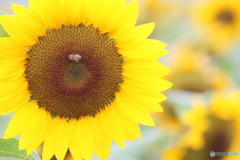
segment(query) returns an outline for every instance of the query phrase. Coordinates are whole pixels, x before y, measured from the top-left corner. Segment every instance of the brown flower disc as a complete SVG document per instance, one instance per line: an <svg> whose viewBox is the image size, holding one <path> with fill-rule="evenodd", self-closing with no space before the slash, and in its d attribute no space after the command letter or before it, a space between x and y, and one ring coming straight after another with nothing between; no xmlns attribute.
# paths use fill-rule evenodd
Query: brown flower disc
<svg viewBox="0 0 240 160"><path fill-rule="evenodd" d="M230 10L222 10L217 16L217 20L222 23L225 24L232 24L234 21L234 13Z"/></svg>
<svg viewBox="0 0 240 160"><path fill-rule="evenodd" d="M66 118L76 118L76 119L87 116L94 116L106 107L111 104L115 97L115 93L120 89L120 84L122 81L122 57L115 46L114 40L109 38L106 34L100 34L98 29L91 26L91 25L87 27L81 24L77 26L63 26L59 29L48 30L46 36L40 37L39 42L32 47L28 53L29 55L29 59L27 59L26 76L33 99L37 100L38 105L48 111L53 115L57 115Z"/></svg>

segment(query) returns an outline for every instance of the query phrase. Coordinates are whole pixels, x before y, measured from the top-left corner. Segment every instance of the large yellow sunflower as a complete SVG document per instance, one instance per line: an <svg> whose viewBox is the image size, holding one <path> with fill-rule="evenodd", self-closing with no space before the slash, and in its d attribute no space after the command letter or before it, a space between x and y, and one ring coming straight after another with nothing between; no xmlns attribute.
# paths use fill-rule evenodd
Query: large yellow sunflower
<svg viewBox="0 0 240 160"><path fill-rule="evenodd" d="M138 14L137 0L133 0L128 4L123 0L44 0L40 1L34 0L29 0L30 9L16 4L11 4L15 16L4 15L0 16L0 22L3 27L10 37L0 38L0 114L7 114L11 112L16 112L12 118L3 138L10 138L20 134L19 149L27 149L28 155L43 142L43 160L49 160L54 154L58 160L63 160L68 148L75 160L90 160L94 153L103 160L108 157L112 140L116 142L119 146L124 147L125 139L133 141L135 137L141 139L138 123L151 126L155 125L147 111L162 111L159 103L166 98L159 92L169 88L171 84L160 78L167 74L169 70L156 60L168 52L163 48L167 45L159 41L147 38L155 28L153 23L135 26Z"/></svg>

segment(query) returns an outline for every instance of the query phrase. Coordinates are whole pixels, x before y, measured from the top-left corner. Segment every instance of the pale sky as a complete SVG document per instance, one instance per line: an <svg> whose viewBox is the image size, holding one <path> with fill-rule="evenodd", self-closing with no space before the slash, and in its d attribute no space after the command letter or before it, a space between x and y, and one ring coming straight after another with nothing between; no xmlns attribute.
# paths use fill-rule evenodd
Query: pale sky
<svg viewBox="0 0 240 160"><path fill-rule="evenodd" d="M12 14L12 12L11 8L10 3L17 3L18 4L27 6L28 2L27 4L27 0L0 0L0 11L3 12L7 13Z"/></svg>

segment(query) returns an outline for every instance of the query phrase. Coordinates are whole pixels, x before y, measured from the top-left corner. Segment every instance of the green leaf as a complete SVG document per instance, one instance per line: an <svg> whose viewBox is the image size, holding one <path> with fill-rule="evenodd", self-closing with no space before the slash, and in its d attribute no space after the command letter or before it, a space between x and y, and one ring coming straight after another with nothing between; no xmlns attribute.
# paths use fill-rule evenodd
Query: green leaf
<svg viewBox="0 0 240 160"><path fill-rule="evenodd" d="M40 160L40 159L35 152L27 157L26 156L26 150L18 150L18 146L19 140L15 138L9 139L4 139L0 138L0 160L32 160Z"/></svg>
<svg viewBox="0 0 240 160"><path fill-rule="evenodd" d="M0 25L0 37L8 37L10 36L6 33L1 24ZM0 15L9 15L3 12L0 12Z"/></svg>

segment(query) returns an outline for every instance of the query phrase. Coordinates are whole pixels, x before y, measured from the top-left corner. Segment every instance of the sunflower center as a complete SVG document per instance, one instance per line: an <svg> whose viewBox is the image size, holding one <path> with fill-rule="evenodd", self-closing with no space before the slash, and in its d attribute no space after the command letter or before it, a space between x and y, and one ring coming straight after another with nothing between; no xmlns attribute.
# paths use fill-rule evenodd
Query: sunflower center
<svg viewBox="0 0 240 160"><path fill-rule="evenodd" d="M26 66L26 76L33 99L37 100L39 107L42 107L53 115L71 119L72 118L78 119L87 116L93 116L100 112L115 99L115 95L120 89L120 84L122 81L122 57L115 46L114 40L109 38L106 34L100 34L99 30L91 26L91 25L87 27L81 24L77 26L63 26L59 29L48 30L46 36L39 38L39 42L32 47L28 53L29 55Z"/></svg>
<svg viewBox="0 0 240 160"><path fill-rule="evenodd" d="M228 10L224 10L222 11L218 14L217 19L218 21L224 24L231 24L233 22L234 18L234 13L233 15L232 11Z"/></svg>
<svg viewBox="0 0 240 160"><path fill-rule="evenodd" d="M85 80L86 82L86 78L89 77L89 73L86 66L82 63L80 63L70 62L66 67L64 71L64 79L68 86L78 86L84 83Z"/></svg>

